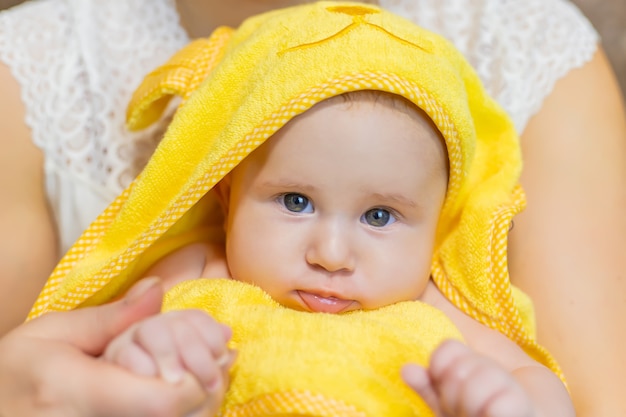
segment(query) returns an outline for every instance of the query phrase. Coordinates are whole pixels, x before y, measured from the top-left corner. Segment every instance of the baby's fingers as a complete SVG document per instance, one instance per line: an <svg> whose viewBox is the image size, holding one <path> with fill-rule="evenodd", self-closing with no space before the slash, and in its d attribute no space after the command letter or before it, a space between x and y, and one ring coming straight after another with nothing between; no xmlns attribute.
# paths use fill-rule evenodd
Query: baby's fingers
<svg viewBox="0 0 626 417"><path fill-rule="evenodd" d="M155 377L160 373L156 363L151 356L138 346L134 344L125 344L107 351L105 358L110 362L115 363L125 368L135 374L148 377Z"/></svg>
<svg viewBox="0 0 626 417"><path fill-rule="evenodd" d="M199 310L186 310L184 317L197 332L197 336L202 339L212 354L214 359L222 364L228 363L230 359L230 351L228 350L227 343L230 339L232 335L232 330L227 326L216 321L209 315Z"/></svg>
<svg viewBox="0 0 626 417"><path fill-rule="evenodd" d="M462 401L468 417L498 416L517 417L531 417L535 415L531 401L521 387L508 373L501 369L497 369L493 364L486 363L482 366L478 366L475 370L472 379L472 383L467 385L463 391Z"/></svg>
<svg viewBox="0 0 626 417"><path fill-rule="evenodd" d="M135 343L135 333L145 322L139 322L132 326L109 343L106 347L101 358L108 362L116 364L128 370L137 375L149 377L155 377L159 375L159 370L155 361L151 355Z"/></svg>
<svg viewBox="0 0 626 417"><path fill-rule="evenodd" d="M490 416L525 417L533 415L531 404L526 394L510 373L489 358L474 351L467 346L455 341L449 341L444 343L433 353L429 370L433 386L439 395L441 408L451 415L460 415L470 417L477 417Z"/></svg>
<svg viewBox="0 0 626 417"><path fill-rule="evenodd" d="M186 370L192 373L205 388L209 392L224 392L227 382L228 370L232 364L231 354L226 345L231 331L215 321L204 313L197 311L186 311L179 319L179 323L173 328L180 358Z"/></svg>
<svg viewBox="0 0 626 417"><path fill-rule="evenodd" d="M151 356L162 379L169 383L176 384L182 380L186 371L179 357L174 331L176 324L172 317L165 317L162 315L144 321L135 331L133 337L134 344Z"/></svg>
<svg viewBox="0 0 626 417"><path fill-rule="evenodd" d="M438 396L432 385L428 371L424 368L418 365L412 364L408 364L403 367L401 372L402 378L408 386L416 392L424 401L437 417L446 417L441 410Z"/></svg>

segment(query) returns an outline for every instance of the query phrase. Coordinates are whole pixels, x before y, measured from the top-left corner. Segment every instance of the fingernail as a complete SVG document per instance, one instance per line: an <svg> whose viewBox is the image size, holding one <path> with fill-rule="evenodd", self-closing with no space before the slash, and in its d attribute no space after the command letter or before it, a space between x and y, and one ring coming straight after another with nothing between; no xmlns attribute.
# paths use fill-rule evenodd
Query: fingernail
<svg viewBox="0 0 626 417"><path fill-rule="evenodd" d="M157 277L149 277L151 278L142 279L131 288L128 292L125 297L126 302L131 304L138 300L152 288L160 283L160 279Z"/></svg>
<svg viewBox="0 0 626 417"><path fill-rule="evenodd" d="M215 360L216 364L221 368L228 364L229 360L230 360L230 356L229 352L227 352L220 357Z"/></svg>
<svg viewBox="0 0 626 417"><path fill-rule="evenodd" d="M238 356L238 350L232 349L228 352L230 353L229 356L228 368L233 367L231 366L235 363Z"/></svg>
<svg viewBox="0 0 626 417"><path fill-rule="evenodd" d="M235 360L238 352L235 350L229 350L220 357L221 358L216 359L216 363L222 370L226 370L231 367Z"/></svg>
<svg viewBox="0 0 626 417"><path fill-rule="evenodd" d="M171 384L175 385L179 383L183 380L184 374L183 370L179 368L165 367L160 369L160 374L163 380Z"/></svg>

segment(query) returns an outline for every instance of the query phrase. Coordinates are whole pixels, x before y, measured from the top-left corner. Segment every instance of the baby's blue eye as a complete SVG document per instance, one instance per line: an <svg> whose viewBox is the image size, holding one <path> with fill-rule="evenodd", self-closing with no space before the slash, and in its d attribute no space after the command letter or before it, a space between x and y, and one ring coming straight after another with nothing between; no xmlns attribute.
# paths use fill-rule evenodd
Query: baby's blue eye
<svg viewBox="0 0 626 417"><path fill-rule="evenodd" d="M282 196L282 203L286 209L292 212L301 213L309 213L313 212L313 208L308 198L300 194L294 193L289 193Z"/></svg>
<svg viewBox="0 0 626 417"><path fill-rule="evenodd" d="M380 208L375 208L370 210L369 210L362 215L361 221L371 226L376 227L383 227L393 223L397 220L388 210Z"/></svg>

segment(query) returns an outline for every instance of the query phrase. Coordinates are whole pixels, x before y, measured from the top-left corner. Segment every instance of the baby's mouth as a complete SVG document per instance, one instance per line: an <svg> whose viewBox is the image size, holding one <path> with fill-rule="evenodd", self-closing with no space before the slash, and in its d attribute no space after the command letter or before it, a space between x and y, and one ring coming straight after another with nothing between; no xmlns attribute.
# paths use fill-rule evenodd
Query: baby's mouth
<svg viewBox="0 0 626 417"><path fill-rule="evenodd" d="M345 311L353 302L353 300L348 300L342 299L332 296L324 296L304 291L298 290L297 292L304 303L312 312L319 312L336 314Z"/></svg>

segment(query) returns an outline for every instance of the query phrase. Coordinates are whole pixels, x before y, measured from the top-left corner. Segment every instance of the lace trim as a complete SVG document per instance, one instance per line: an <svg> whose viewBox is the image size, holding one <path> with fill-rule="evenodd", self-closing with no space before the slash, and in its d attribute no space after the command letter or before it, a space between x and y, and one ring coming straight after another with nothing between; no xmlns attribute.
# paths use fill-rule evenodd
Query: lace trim
<svg viewBox="0 0 626 417"><path fill-rule="evenodd" d="M133 91L147 72L164 61L187 42L186 33L179 27L175 9L170 1L128 0L89 1L83 0L44 0L37 2L29 2L0 15L0 58L9 65L23 89L23 97L27 110L26 121L31 129L35 144L44 150L47 160L59 169L67 170L77 177L86 177L98 192L110 199L122 191L143 167L161 136L164 123L142 132L130 134L124 128L125 108Z"/></svg>

